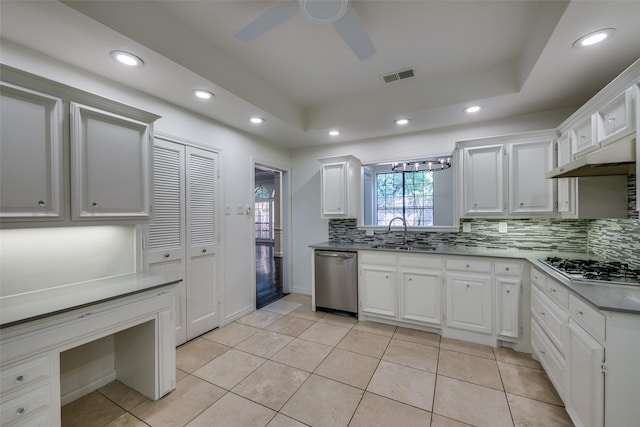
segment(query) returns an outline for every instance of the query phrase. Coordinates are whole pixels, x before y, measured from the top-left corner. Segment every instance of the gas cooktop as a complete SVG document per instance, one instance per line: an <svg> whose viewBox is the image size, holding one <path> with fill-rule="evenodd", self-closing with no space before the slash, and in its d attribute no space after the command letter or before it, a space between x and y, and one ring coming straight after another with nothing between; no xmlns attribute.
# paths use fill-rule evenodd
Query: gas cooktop
<svg viewBox="0 0 640 427"><path fill-rule="evenodd" d="M608 284L640 285L640 269L636 269L630 268L628 264L614 261L603 261L553 257L549 257L538 261L554 269L568 278L573 280L586 281L595 283Z"/></svg>

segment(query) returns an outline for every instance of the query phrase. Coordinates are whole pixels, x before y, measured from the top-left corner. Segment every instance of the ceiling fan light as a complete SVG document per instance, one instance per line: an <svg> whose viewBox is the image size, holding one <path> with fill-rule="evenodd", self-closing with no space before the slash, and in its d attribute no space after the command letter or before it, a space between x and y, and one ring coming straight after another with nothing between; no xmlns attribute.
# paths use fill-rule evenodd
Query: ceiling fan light
<svg viewBox="0 0 640 427"><path fill-rule="evenodd" d="M588 47L602 42L608 38L615 33L616 29L614 28L606 28L585 35L576 40L573 44L574 48Z"/></svg>
<svg viewBox="0 0 640 427"><path fill-rule="evenodd" d="M299 0L300 9L303 15L314 22L322 24L331 24L342 18L346 12L349 4L349 0Z"/></svg>

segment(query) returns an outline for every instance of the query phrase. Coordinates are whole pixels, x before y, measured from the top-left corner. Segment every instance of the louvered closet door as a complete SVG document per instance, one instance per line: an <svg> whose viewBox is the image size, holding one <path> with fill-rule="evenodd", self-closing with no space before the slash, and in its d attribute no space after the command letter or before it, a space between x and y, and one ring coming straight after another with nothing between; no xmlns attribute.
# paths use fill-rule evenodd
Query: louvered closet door
<svg viewBox="0 0 640 427"><path fill-rule="evenodd" d="M154 220L147 228L147 238L145 256L146 270L156 274L166 274L172 276L178 276L185 279L186 258L185 187L185 146L160 139L154 139L154 189L153 193L154 209ZM184 281L178 285L176 292L176 308L175 312L176 334L176 344L183 344L186 340L186 286Z"/></svg>
<svg viewBox="0 0 640 427"><path fill-rule="evenodd" d="M187 265L187 339L193 338L218 326L218 276L219 262L217 232L217 182L218 154L192 147L186 147L186 199Z"/></svg>

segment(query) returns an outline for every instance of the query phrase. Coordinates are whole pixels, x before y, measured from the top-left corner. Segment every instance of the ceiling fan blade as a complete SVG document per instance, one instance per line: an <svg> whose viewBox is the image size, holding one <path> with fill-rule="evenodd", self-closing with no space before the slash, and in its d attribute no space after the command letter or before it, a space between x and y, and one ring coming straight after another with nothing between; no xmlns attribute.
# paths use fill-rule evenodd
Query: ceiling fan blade
<svg viewBox="0 0 640 427"><path fill-rule="evenodd" d="M260 16L248 24L234 35L238 39L244 41L250 41L262 35L272 29L283 23L297 14L299 10L298 1L294 0L280 5L275 6L268 10Z"/></svg>
<svg viewBox="0 0 640 427"><path fill-rule="evenodd" d="M349 5L345 15L333 24L336 30L358 58L362 61L368 58L377 52L360 18L351 5Z"/></svg>

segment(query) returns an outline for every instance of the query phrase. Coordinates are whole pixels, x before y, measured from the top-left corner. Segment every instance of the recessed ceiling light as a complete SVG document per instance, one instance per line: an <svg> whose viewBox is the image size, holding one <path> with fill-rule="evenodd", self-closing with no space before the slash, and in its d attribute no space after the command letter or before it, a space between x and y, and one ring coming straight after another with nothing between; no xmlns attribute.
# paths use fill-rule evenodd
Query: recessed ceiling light
<svg viewBox="0 0 640 427"><path fill-rule="evenodd" d="M212 99L215 95L211 92L205 90L199 89L193 90L193 92L197 98L205 100Z"/></svg>
<svg viewBox="0 0 640 427"><path fill-rule="evenodd" d="M265 119L261 117L251 117L250 120L251 123L256 124L261 124L265 122Z"/></svg>
<svg viewBox="0 0 640 427"><path fill-rule="evenodd" d="M332 136L336 136L340 135L340 132L337 130L331 130L330 132L329 130L329 135Z"/></svg>
<svg viewBox="0 0 640 427"><path fill-rule="evenodd" d="M473 106L472 106L465 108L465 112L470 113L475 113L481 110L481 107L477 105Z"/></svg>
<svg viewBox="0 0 640 427"><path fill-rule="evenodd" d="M110 52L111 57L117 61L125 65L132 67L140 67L144 65L144 61L136 55L127 52L116 50Z"/></svg>
<svg viewBox="0 0 640 427"><path fill-rule="evenodd" d="M615 28L607 28L590 33L585 35L581 37L573 43L573 47L578 48L591 46L599 43L603 41L612 35L616 31Z"/></svg>
<svg viewBox="0 0 640 427"><path fill-rule="evenodd" d="M410 119L406 118L395 119L395 124L400 126L407 125L410 121Z"/></svg>

